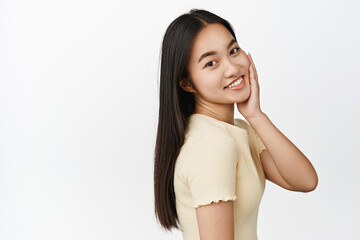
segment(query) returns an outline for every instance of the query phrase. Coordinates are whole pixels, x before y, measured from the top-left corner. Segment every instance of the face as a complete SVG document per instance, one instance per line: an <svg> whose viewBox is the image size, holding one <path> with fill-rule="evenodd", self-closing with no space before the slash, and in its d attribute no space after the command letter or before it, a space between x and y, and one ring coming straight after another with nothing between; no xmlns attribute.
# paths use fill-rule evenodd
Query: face
<svg viewBox="0 0 360 240"><path fill-rule="evenodd" d="M225 104L232 104L244 101L248 99L250 95L249 74L249 70L250 62L245 52L240 47L231 34L222 24L215 23L208 25L200 31L194 40L188 64L188 72L196 88L191 87L186 79L181 79L180 84L183 89L193 93L197 103L206 106ZM245 82L234 88L224 88L241 76ZM211 54L205 54L209 52L214 52Z"/></svg>

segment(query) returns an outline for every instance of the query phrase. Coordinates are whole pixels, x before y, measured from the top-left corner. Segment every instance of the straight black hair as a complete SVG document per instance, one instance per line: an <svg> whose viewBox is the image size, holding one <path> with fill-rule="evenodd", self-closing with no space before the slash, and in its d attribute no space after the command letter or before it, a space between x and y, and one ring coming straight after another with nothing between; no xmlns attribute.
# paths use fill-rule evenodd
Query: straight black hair
<svg viewBox="0 0 360 240"><path fill-rule="evenodd" d="M168 26L163 39L161 51L161 59L159 103L158 126L154 154L154 193L155 215L163 228L169 231L173 228L181 230L178 224L179 221L176 209L175 195L173 182L175 165L177 157L184 142L185 132L187 128L189 117L194 111L195 107L195 100L193 94L182 89L179 84L180 78L187 77L194 89L197 90L188 73L187 65L190 57L190 53L194 39L201 29L210 24L215 23L219 23L226 27L236 41L236 37L232 27L228 21L208 11L201 9L192 9L188 12L178 17Z"/></svg>

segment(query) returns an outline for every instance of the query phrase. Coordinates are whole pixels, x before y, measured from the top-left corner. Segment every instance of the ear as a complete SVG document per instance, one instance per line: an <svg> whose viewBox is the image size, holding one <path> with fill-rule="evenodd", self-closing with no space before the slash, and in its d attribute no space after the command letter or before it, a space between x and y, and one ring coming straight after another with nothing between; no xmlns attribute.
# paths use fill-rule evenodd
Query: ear
<svg viewBox="0 0 360 240"><path fill-rule="evenodd" d="M189 80L187 79L189 78L181 78L179 82L180 87L184 90L190 92L196 92L193 88Z"/></svg>

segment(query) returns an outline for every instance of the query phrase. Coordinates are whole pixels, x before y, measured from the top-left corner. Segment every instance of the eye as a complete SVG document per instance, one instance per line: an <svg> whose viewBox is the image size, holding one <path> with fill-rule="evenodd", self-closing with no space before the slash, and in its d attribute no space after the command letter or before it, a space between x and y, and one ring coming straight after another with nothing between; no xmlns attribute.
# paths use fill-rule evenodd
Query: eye
<svg viewBox="0 0 360 240"><path fill-rule="evenodd" d="M205 67L210 67L213 66L213 64L210 66L209 65L209 63L212 63L216 61L211 61L209 62L205 65Z"/></svg>
<svg viewBox="0 0 360 240"><path fill-rule="evenodd" d="M241 49L238 47L235 48L231 50L234 51L232 50L236 50L235 53L236 53Z"/></svg>

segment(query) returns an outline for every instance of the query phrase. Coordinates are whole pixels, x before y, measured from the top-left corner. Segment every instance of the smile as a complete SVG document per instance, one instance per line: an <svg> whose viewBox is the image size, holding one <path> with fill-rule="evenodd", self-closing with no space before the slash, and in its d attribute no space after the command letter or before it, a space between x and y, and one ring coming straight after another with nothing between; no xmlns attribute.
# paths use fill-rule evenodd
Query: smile
<svg viewBox="0 0 360 240"><path fill-rule="evenodd" d="M234 88L238 89L242 87L243 85L244 87L245 82L242 80L244 80L242 75L240 78L232 82L232 83L225 87L225 88L232 89L236 89Z"/></svg>

